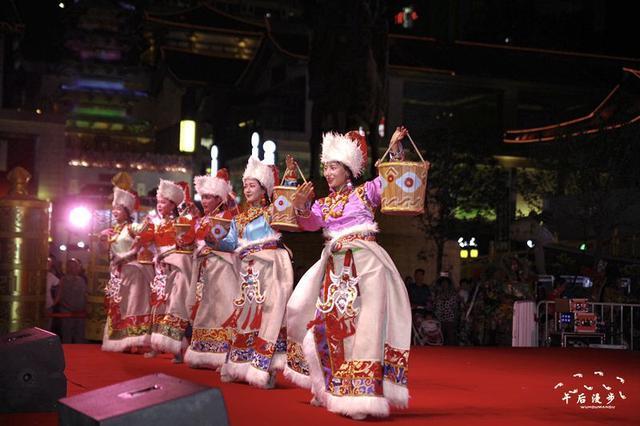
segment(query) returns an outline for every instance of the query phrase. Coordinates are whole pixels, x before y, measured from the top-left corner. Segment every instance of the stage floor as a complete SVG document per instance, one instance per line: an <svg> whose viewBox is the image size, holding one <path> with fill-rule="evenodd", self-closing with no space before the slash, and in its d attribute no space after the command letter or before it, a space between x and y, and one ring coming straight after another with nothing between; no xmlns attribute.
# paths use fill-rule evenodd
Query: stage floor
<svg viewBox="0 0 640 426"><path fill-rule="evenodd" d="M621 350L558 348L540 349L532 348L412 347L409 375L410 403L408 410L394 411L389 419L366 420L377 424L410 425L560 425L573 424L640 425L640 354ZM173 365L168 354L149 360L139 355L101 352L99 345L64 345L69 396L152 373L160 372L222 389L231 425L352 425L357 422L309 405L310 395L308 391L297 388L279 375L276 390L262 390L243 384L221 383L218 374L212 371L191 369L185 365ZM20 414L0 415L0 425L58 425L57 413L26 413ZM578 388L568 401L563 400L564 393ZM615 397L607 409L607 396L610 391ZM583 405L577 402L580 393L587 399ZM591 402L597 392L600 397L600 404ZM559 382L565 385L554 389ZM583 377L572 377L579 372ZM184 426L190 425L185 417ZM612 388L608 392L602 385Z"/></svg>

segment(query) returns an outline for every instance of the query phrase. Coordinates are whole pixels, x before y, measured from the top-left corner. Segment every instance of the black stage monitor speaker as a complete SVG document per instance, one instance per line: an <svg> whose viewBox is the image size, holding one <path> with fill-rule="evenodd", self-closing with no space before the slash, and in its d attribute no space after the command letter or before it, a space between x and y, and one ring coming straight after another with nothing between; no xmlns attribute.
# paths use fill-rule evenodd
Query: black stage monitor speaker
<svg viewBox="0 0 640 426"><path fill-rule="evenodd" d="M163 374L157 373L126 381L60 400L59 411L60 426L70 425L77 426L93 425L116 426L140 426L149 425L153 426L200 425L226 426L228 422L223 397L219 390Z"/></svg>
<svg viewBox="0 0 640 426"><path fill-rule="evenodd" d="M57 401L66 395L67 389L67 382L64 374L65 362L59 336L39 328L29 328L0 337L0 412L30 412L53 411L57 410Z"/></svg>

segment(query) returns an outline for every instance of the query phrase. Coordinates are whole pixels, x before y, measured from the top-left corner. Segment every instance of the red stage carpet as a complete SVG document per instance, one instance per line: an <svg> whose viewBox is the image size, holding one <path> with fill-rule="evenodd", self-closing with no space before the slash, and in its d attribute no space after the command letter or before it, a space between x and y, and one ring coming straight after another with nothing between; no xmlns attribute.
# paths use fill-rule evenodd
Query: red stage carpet
<svg viewBox="0 0 640 426"><path fill-rule="evenodd" d="M410 425L486 425L573 424L640 425L640 353L605 349L567 349L465 348L419 347L412 350L410 361L410 385L411 401L408 410L394 411L390 419L366 421L378 424ZM69 396L151 373L160 372L219 388L223 391L231 425L354 425L358 422L309 405L310 393L295 387L279 375L276 390L259 390L244 384L221 384L218 374L208 370L193 370L184 365L172 365L169 355L150 360L138 355L101 352L99 345L64 345ZM57 425L57 414L53 413L0 415L0 425ZM615 399L609 404L616 409L607 409L607 393L615 391ZM562 399L565 392L579 388L566 404ZM576 401L581 392L587 400L583 405L597 408L582 408ZM601 404L591 402L592 395L599 391ZM611 387L611 391L604 390L603 385ZM564 386L553 389L561 381ZM184 426L190 426L186 416ZM579 372L583 377L572 377ZM591 391L583 386L593 386ZM602 372L602 376L593 373Z"/></svg>

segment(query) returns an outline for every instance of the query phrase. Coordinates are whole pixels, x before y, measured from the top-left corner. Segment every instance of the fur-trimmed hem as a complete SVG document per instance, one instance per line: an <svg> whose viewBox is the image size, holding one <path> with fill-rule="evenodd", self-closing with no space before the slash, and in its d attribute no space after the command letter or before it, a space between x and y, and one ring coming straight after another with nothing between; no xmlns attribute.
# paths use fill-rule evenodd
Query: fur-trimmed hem
<svg viewBox="0 0 640 426"><path fill-rule="evenodd" d="M275 370L280 371L284 370L284 369L286 365L286 354L282 353L278 353L273 355L269 368L269 371L273 371Z"/></svg>
<svg viewBox="0 0 640 426"><path fill-rule="evenodd" d="M387 380L383 380L383 393L384 397L388 400L391 405L396 408L404 409L408 407L409 395L408 388L404 386L398 385Z"/></svg>
<svg viewBox="0 0 640 426"><path fill-rule="evenodd" d="M383 396L336 396L327 392L323 374L317 352L312 328L307 332L303 341L302 349L309 366L310 378L285 367L285 376L296 384L300 383L303 387L310 387L314 396L319 404L325 406L330 411L350 416L357 415L365 415L379 417L389 417L390 404L399 408L407 408L409 396L407 387L396 385L387 381L383 381Z"/></svg>
<svg viewBox="0 0 640 426"><path fill-rule="evenodd" d="M227 355L226 353L216 353L200 352L193 350L189 347L186 351L184 356L184 360L190 367L195 368L204 368L215 369L221 366L225 363Z"/></svg>
<svg viewBox="0 0 640 426"><path fill-rule="evenodd" d="M389 417L389 401L382 396L336 396L329 394L327 396L327 409L332 412L349 416L360 415L365 415L379 417Z"/></svg>
<svg viewBox="0 0 640 426"><path fill-rule="evenodd" d="M246 383L247 372L250 367L250 362L242 363L237 363L229 361L222 365L220 374L222 376L226 376L226 380L230 382L231 381L237 382L238 381L245 381Z"/></svg>
<svg viewBox="0 0 640 426"><path fill-rule="evenodd" d="M281 233L275 233L274 235L256 240L238 239L238 245L235 250L236 253L239 253L244 250L251 247L258 246L268 243L280 241L281 237Z"/></svg>
<svg viewBox="0 0 640 426"><path fill-rule="evenodd" d="M361 224L353 226L337 231L324 231L324 237L331 239L325 244L330 246L338 240L352 234L373 233L379 233L379 228L376 222L369 224Z"/></svg>
<svg viewBox="0 0 640 426"><path fill-rule="evenodd" d="M328 393L326 391L326 387L319 358L316 349L313 328L307 331L303 341L302 350L309 367L311 389L312 393L315 397L320 405L326 406Z"/></svg>
<svg viewBox="0 0 640 426"><path fill-rule="evenodd" d="M284 377L291 382L297 386L306 389L311 389L311 377L298 372L292 369L287 365L286 365L283 371Z"/></svg>
<svg viewBox="0 0 640 426"><path fill-rule="evenodd" d="M105 336L102 342L102 346L101 347L102 351L111 352L122 352L130 348L137 346L148 346L150 343L150 335L146 334L147 335L125 337L121 339L109 339Z"/></svg>
<svg viewBox="0 0 640 426"><path fill-rule="evenodd" d="M157 333L152 333L150 341L151 348L155 351L171 353L175 355L180 355L182 348L182 341L173 339L167 336Z"/></svg>
<svg viewBox="0 0 640 426"><path fill-rule="evenodd" d="M246 382L253 386L264 389L269 389L270 373L256 368L251 366L250 366L246 373Z"/></svg>

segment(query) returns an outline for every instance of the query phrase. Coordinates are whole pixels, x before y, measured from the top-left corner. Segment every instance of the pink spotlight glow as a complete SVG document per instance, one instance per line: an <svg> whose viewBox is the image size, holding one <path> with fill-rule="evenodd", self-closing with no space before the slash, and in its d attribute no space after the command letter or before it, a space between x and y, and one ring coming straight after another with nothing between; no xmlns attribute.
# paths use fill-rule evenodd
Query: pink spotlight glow
<svg viewBox="0 0 640 426"><path fill-rule="evenodd" d="M86 228L90 221L92 216L90 210L83 206L79 206L72 209L69 214L69 221L71 225L77 228Z"/></svg>

